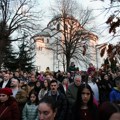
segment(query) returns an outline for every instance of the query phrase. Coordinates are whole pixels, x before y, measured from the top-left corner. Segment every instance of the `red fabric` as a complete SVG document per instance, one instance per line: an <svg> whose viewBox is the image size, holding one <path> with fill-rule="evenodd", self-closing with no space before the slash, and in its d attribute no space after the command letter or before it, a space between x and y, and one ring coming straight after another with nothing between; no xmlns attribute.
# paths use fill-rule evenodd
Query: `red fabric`
<svg viewBox="0 0 120 120"><path fill-rule="evenodd" d="M10 97L6 102L4 102L0 103L0 120L20 120L20 113L18 105L15 99L15 98Z"/></svg>
<svg viewBox="0 0 120 120"><path fill-rule="evenodd" d="M68 88L68 84L66 84L66 91Z"/></svg>
<svg viewBox="0 0 120 120"><path fill-rule="evenodd" d="M93 98L93 102L98 108L99 103L98 102L95 98Z"/></svg>
<svg viewBox="0 0 120 120"><path fill-rule="evenodd" d="M81 120L94 120L92 115L91 114L88 109L81 109L80 112L80 116Z"/></svg>
<svg viewBox="0 0 120 120"><path fill-rule="evenodd" d="M89 67L87 71L88 75L90 75L92 71L95 71L95 68L93 67Z"/></svg>
<svg viewBox="0 0 120 120"><path fill-rule="evenodd" d="M13 94L11 89L9 88L1 88L0 90L0 94L5 94L9 96Z"/></svg>

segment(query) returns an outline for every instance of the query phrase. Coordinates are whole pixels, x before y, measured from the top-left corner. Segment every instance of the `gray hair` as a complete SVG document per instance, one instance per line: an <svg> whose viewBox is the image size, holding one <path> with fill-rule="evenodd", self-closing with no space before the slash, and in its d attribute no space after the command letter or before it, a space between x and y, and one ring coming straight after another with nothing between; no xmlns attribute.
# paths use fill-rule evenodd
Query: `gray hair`
<svg viewBox="0 0 120 120"><path fill-rule="evenodd" d="M78 77L79 78L81 79L81 75L75 75L74 79L75 81Z"/></svg>

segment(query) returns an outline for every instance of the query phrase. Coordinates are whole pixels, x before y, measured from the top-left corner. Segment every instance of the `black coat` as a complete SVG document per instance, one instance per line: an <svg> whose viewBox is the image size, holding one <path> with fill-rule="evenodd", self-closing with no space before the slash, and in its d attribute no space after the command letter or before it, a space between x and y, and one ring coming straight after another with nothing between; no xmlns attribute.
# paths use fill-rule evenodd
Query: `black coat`
<svg viewBox="0 0 120 120"><path fill-rule="evenodd" d="M89 115L92 116L92 120L99 120L99 112L97 106L93 104L94 105L89 108L88 109ZM73 106L71 115L70 118L71 116L70 120L81 120L81 114L80 109L77 109L79 108L77 105L77 108L74 106ZM88 119L89 119L89 118L88 117Z"/></svg>
<svg viewBox="0 0 120 120"><path fill-rule="evenodd" d="M10 88L11 80L9 80L5 87L6 87ZM1 89L4 81L1 81L0 83L0 87Z"/></svg>
<svg viewBox="0 0 120 120"><path fill-rule="evenodd" d="M53 97L51 93L51 91L47 91L49 92L44 96L52 96L54 101L55 101L57 108L57 112L55 118L55 120L66 120L66 116L68 107L67 99L65 95L59 91L60 92L57 92L56 98Z"/></svg>

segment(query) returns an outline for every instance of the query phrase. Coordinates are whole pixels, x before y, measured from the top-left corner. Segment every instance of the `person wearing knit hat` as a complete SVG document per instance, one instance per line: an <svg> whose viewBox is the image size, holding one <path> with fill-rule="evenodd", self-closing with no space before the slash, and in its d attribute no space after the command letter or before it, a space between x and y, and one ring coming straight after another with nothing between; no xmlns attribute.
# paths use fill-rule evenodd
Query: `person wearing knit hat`
<svg viewBox="0 0 120 120"><path fill-rule="evenodd" d="M12 90L9 88L1 88L0 91L0 120L20 120L20 113L17 101L16 100L16 99L11 96L12 94Z"/></svg>
<svg viewBox="0 0 120 120"><path fill-rule="evenodd" d="M9 88L4 88L0 89L0 94L3 93L1 94L5 94L9 96L13 94L11 89Z"/></svg>
<svg viewBox="0 0 120 120"><path fill-rule="evenodd" d="M3 102L7 100L8 100L9 96L12 95L12 90L9 88L1 88L0 91L0 101Z"/></svg>

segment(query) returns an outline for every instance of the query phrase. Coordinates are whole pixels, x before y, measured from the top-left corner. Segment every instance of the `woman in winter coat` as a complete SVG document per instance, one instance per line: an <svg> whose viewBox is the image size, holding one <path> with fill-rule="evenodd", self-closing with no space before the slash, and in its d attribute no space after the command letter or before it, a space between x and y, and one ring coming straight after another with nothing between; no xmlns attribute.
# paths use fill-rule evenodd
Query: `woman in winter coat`
<svg viewBox="0 0 120 120"><path fill-rule="evenodd" d="M43 88L39 91L38 98L40 101L44 96L49 90L50 88L50 83L49 79L45 79L44 81Z"/></svg>
<svg viewBox="0 0 120 120"><path fill-rule="evenodd" d="M99 85L100 95L100 104L104 103L105 102L110 100L109 97L109 95L113 87L113 86L109 77L109 75L105 74L103 76L103 80L102 78Z"/></svg>
<svg viewBox="0 0 120 120"><path fill-rule="evenodd" d="M0 90L0 120L20 120L20 113L18 105L16 99L11 96L12 94L12 90L9 88L3 88L1 89Z"/></svg>

